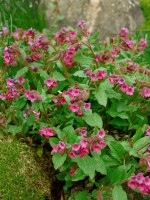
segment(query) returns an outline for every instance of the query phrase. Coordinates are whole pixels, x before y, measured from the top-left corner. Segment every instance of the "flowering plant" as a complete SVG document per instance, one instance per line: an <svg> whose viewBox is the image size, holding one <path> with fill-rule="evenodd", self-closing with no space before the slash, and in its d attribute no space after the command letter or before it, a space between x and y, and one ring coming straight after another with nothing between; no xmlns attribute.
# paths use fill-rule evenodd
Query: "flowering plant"
<svg viewBox="0 0 150 200"><path fill-rule="evenodd" d="M147 41L143 38L138 41L130 35L127 28L122 28L116 38L108 38L102 42L97 42L98 32L90 36L87 25L82 19L77 25L80 31L78 34L72 29L63 28L54 35L47 33L39 33L32 29L25 31L18 27L15 32L9 33L8 28L3 28L0 34L0 41L1 67L0 76L1 86L0 101L1 105L0 120L0 127L3 132L9 132L13 134L21 134L30 138L30 141L40 141L41 145L38 155L41 156L44 144L49 143L51 147L51 151L54 168L60 172L56 177L60 180L66 180L64 190L72 189L69 200L92 199L106 200L109 199L117 200L122 199L127 199L127 195L121 185L127 181L130 188L139 190L142 194L146 194L150 193L150 178L148 174L150 170L150 127L149 123L150 117L149 113L150 109L150 71L144 64L143 57L143 51L147 46ZM79 182L78 186L74 183Z"/></svg>

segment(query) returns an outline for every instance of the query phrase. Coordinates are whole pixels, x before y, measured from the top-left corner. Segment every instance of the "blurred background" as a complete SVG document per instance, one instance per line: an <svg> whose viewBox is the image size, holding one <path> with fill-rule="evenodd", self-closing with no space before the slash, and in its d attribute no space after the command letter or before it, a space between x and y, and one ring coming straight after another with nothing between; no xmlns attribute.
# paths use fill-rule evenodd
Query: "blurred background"
<svg viewBox="0 0 150 200"><path fill-rule="evenodd" d="M79 20L83 19L88 22L90 31L92 32L99 31L102 38L108 36L116 34L118 30L122 27L129 27L130 31L141 30L150 30L150 0L92 0L54 0L0 0L0 27L7 26L10 30L14 30L17 26L26 29L33 28L39 31L41 31L46 28L52 31L58 30L59 27L64 26L71 26L75 27L75 25Z"/></svg>

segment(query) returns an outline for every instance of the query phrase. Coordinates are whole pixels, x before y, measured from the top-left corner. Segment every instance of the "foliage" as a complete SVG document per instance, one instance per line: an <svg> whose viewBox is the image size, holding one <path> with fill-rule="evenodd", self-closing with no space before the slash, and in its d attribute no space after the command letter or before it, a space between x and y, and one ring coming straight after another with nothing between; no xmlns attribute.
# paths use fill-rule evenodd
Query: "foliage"
<svg viewBox="0 0 150 200"><path fill-rule="evenodd" d="M143 25L140 27L142 30L146 29L150 29L150 11L149 13L150 7L150 1L148 0L140 0L141 9L142 9L144 17L145 17L145 21Z"/></svg>
<svg viewBox="0 0 150 200"><path fill-rule="evenodd" d="M48 142L52 149L52 160L54 164L54 168L60 172L56 177L60 180L66 180L64 190L71 189L70 200L91 199L111 199L116 200L121 198L126 199L128 198L121 185L127 181L130 188L138 190L144 194L150 193L150 177L145 175L149 174L150 166L149 167L150 158L149 154L150 148L150 128L149 123L150 117L149 113L150 109L150 71L143 62L143 52L147 45L147 41L143 38L139 40L130 36L127 28L122 28L116 38L108 38L102 42L97 41L98 34L90 35L86 23L82 20L77 24L81 33L77 33L71 29L63 28L54 35L39 33L33 29L26 30L18 29L10 35L7 28L2 29L0 41L1 51L1 93L0 97L1 109L1 119L0 121L1 131L26 136L30 142L35 141L42 145L37 154L42 156L42 147ZM77 182L79 183L77 188L73 189Z"/></svg>
<svg viewBox="0 0 150 200"><path fill-rule="evenodd" d="M20 27L26 29L31 28L31 27L41 31L45 28L46 25L45 20L45 14L43 8L44 8L44 5L41 4L41 8L39 12L39 0L14 0L0 0L0 27L5 26L10 26L9 28L13 30L17 27L17 28Z"/></svg>

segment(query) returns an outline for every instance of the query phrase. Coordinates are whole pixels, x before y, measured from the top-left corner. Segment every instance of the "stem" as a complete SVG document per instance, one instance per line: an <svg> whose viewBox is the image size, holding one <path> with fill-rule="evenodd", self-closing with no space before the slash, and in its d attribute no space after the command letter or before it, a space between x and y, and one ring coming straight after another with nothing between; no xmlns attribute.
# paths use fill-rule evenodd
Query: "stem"
<svg viewBox="0 0 150 200"><path fill-rule="evenodd" d="M43 102L42 105L44 113L43 113L47 122L50 124L51 124L51 123L48 117L47 116L47 115Z"/></svg>
<svg viewBox="0 0 150 200"><path fill-rule="evenodd" d="M89 48L91 52L94 57L95 58L96 58L95 54L92 48L90 43L87 44L84 42L81 43L83 44ZM97 69L98 68L98 64L99 63L95 62L96 64Z"/></svg>

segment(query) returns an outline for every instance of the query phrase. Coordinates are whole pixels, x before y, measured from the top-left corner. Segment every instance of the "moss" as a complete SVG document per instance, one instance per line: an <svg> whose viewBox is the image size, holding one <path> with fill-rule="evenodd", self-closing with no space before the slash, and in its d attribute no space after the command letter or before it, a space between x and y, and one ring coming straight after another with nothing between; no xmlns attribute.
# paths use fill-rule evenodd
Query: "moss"
<svg viewBox="0 0 150 200"><path fill-rule="evenodd" d="M38 200L42 200L47 199L51 200L51 184L49 179L46 173L43 171L42 166L43 164L40 165L36 160L34 151L25 144L23 144L11 137L4 138L1 134L0 143L0 195L0 199L3 200L33 200L31 199Z"/></svg>

